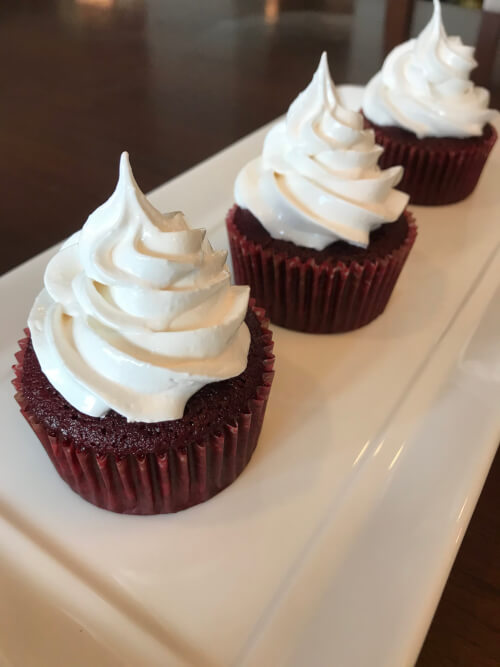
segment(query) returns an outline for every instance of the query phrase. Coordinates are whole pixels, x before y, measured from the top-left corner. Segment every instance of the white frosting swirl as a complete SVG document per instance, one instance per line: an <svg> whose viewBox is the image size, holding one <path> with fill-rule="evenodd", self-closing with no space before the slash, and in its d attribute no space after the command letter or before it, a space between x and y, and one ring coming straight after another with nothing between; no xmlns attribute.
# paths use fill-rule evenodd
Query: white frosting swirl
<svg viewBox="0 0 500 667"><path fill-rule="evenodd" d="M206 384L236 376L246 368L250 336L245 320L250 288L230 286L230 274L225 264L226 252L214 252L205 236L205 230L189 228L181 212L162 215L149 202L139 189L132 174L127 153L122 153L118 185L110 198L90 216L80 232L75 233L48 264L44 279L45 287L37 298L29 316L29 325L35 351L43 371L51 383L77 410L92 416L102 416L111 408L132 421L154 422L181 418L188 398Z"/></svg>
<svg viewBox="0 0 500 667"><path fill-rule="evenodd" d="M278 122L266 136L262 156L252 161L241 170L235 182L235 201L240 207L249 209L273 237L291 241L299 245L321 250L334 241L344 240L356 246L367 247L370 231L387 222L393 222L400 216L408 201L408 196L393 189L401 179L402 167L395 167L382 171L376 164L383 149L375 144L373 131L363 129L363 120L360 114L341 107L329 72L326 53L322 54L319 66L310 84L290 106L285 120Z"/></svg>
<svg viewBox="0 0 500 667"><path fill-rule="evenodd" d="M448 37L441 21L441 8L439 0L434 0L434 10L431 20L419 36L398 46L389 53L380 71L369 82L364 92L363 111L367 118L377 125L401 127L414 133L419 137L464 137L481 135L485 124L494 118L498 112L488 108L489 94L486 89L475 86L469 78L471 71L477 64L473 57L474 49L463 44L460 37Z"/></svg>

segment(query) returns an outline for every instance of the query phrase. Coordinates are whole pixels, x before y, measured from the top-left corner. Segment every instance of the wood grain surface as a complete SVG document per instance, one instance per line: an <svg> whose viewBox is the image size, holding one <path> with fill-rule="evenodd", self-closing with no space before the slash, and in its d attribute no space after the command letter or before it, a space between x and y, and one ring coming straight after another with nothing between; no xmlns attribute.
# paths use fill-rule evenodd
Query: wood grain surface
<svg viewBox="0 0 500 667"><path fill-rule="evenodd" d="M0 184L0 275L80 228L90 212L108 197L116 182L119 153L125 149L130 152L136 177L144 192L154 188L284 112L310 78L322 51L326 49L335 82L364 84L382 63L384 44L388 42L384 0L56 0L0 0ZM500 458L498 454L453 568L417 663L418 667L500 667ZM482 75L490 78L494 105L500 102L499 75L481 69ZM466 30L475 12L464 9L462 16L453 9ZM492 67L497 61L489 51L485 57Z"/></svg>

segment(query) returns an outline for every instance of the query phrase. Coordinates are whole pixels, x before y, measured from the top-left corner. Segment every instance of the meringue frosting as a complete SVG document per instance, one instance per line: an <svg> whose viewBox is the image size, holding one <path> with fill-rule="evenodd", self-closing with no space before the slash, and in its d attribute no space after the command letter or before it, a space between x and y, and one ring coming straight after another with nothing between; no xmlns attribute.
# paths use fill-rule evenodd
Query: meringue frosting
<svg viewBox="0 0 500 667"><path fill-rule="evenodd" d="M249 287L230 285L230 274L225 262L227 253L213 250L202 229L191 229L180 211L163 215L155 209L138 187L132 173L127 153L122 153L118 184L112 196L90 216L82 229L70 238L48 264L44 278L44 288L36 299L28 321L34 348L42 370L52 384L72 406L85 414L98 417L113 409L130 421L156 422L181 418L188 399L204 385L239 375L246 367L251 334L244 321L248 307Z"/></svg>
<svg viewBox="0 0 500 667"><path fill-rule="evenodd" d="M361 114L345 109L340 102L329 72L326 53L322 54L319 66L310 84L290 106L285 119L275 124L266 136L261 156L247 164L237 176L234 193L236 203L242 208L248 208L274 238L291 241L298 245L321 250L335 241L343 240L353 245L365 247L369 244L370 232L381 225L398 219L407 204L408 196L394 189L402 178L402 167L381 170L376 163L383 149L375 144L373 130L363 130L363 119Z"/></svg>
<svg viewBox="0 0 500 667"><path fill-rule="evenodd" d="M440 0L434 0L433 17L417 38L407 41L393 49L386 58L381 70L367 84L362 105L364 114L373 123L383 126L397 126L415 133L418 138L429 137L468 137L481 135L485 124L493 120L497 112L488 108L489 94L486 89L474 85L470 78L470 71L476 67L473 47L464 45L459 37L447 35L442 22Z"/></svg>

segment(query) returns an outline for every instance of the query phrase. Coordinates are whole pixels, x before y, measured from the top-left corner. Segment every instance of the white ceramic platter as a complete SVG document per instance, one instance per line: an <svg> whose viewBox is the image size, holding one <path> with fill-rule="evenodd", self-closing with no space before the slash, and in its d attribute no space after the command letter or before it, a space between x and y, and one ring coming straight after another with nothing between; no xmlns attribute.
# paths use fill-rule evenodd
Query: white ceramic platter
<svg viewBox="0 0 500 667"><path fill-rule="evenodd" d="M474 195L460 205L415 210L420 233L385 314L360 331L336 336L310 336L275 328L276 374L261 439L252 461L237 482L206 504L172 516L132 517L107 513L83 501L62 482L14 403L10 367L32 300L41 286L43 270L53 248L0 279L1 328L0 361L0 665L85 667L190 665L396 667L413 664L494 455L500 437L500 242L498 178L500 151L497 146ZM260 151L266 127L152 193L152 202L163 210L183 209L194 226L206 227L215 246L227 246L223 217L232 202L232 183L239 168ZM359 105L361 89L349 87L342 90L350 105Z"/></svg>

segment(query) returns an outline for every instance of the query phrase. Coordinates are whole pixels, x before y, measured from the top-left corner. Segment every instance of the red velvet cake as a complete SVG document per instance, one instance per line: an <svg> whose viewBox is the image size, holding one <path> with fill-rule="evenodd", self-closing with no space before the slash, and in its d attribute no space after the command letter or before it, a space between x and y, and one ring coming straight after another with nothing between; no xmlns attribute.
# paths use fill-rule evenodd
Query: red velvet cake
<svg viewBox="0 0 500 667"><path fill-rule="evenodd" d="M489 94L487 90L474 84L470 77L471 72L477 64L473 56L474 48L464 45L458 36L448 36L443 25L439 0L434 0L433 14L429 22L416 39L411 39L399 45L388 54L380 71L374 75L365 88L362 105L366 126L374 130L376 141L385 149L378 162L383 169L402 164L405 174L398 187L410 195L410 203L420 205L445 205L463 200L473 192L497 137L492 121L498 115L496 111L488 108Z"/></svg>
<svg viewBox="0 0 500 667"><path fill-rule="evenodd" d="M81 497L102 508L120 513L147 514L176 512L205 501L232 483L247 465L258 442L274 372L273 342L263 310L249 300L249 288L232 285L224 251L213 250L202 229L191 229L181 212L163 214L156 210L138 188L125 152L121 157L119 182L111 198L90 215L82 229L67 240L49 262L44 275L44 287L34 301L15 367L16 401L62 479Z"/></svg>
<svg viewBox="0 0 500 667"><path fill-rule="evenodd" d="M265 138L262 155L245 165L237 176L234 193L236 205L229 211L226 221L236 284L249 285L257 304L265 308L272 322L287 328L310 333L339 333L365 326L384 311L416 237L416 226L412 215L405 210L408 197L395 188L402 176L402 169L396 166L383 171L377 163L383 149L375 143L373 131L364 129L362 114L347 109L342 105L329 73L326 54L324 54L310 84L290 106L285 119L274 125Z"/></svg>
<svg viewBox="0 0 500 667"><path fill-rule="evenodd" d="M417 234L417 229L413 216L406 210L394 224L384 225L371 234L368 248L358 248L341 241L335 242L320 251L298 246L294 243L272 238L256 218L247 210L234 206L228 214L226 221L233 262L234 277L237 284L250 284L252 296L266 311L273 323L291 329L313 333L338 333L356 329L369 323L384 311Z"/></svg>
<svg viewBox="0 0 500 667"><path fill-rule="evenodd" d="M175 512L207 500L233 482L246 466L254 451L261 429L274 372L274 362L272 337L261 309L253 307L245 317L251 336L247 369L239 376L205 386L190 398L181 419L152 423L130 422L112 410L103 417L91 417L76 410L51 384L43 373L33 348L28 328L16 357L14 385L17 391L15 398L58 472L74 491L97 506L120 513L149 514Z"/></svg>
<svg viewBox="0 0 500 667"><path fill-rule="evenodd" d="M403 177L397 188L410 195L410 203L417 205L443 205L455 203L468 197L474 190L490 153L497 139L497 132L491 124L486 124L481 135L464 138L450 137L427 137L420 139L413 133L398 127L384 127L375 125L365 118L365 126L374 130L376 142L384 148L378 164L384 169L401 164L404 168Z"/></svg>

